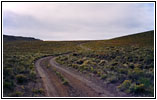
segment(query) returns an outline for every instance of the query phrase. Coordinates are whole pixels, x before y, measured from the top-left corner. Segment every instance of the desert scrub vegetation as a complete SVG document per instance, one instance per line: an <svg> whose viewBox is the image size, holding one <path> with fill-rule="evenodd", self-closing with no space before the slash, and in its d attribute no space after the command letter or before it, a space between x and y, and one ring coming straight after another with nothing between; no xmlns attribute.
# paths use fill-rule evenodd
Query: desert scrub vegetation
<svg viewBox="0 0 157 100"><path fill-rule="evenodd" d="M154 94L154 49L152 48L144 47L132 46L128 47L124 46L117 46L119 47L113 46L107 46L103 49L105 50L98 51L94 50L83 51L74 52L70 54L66 55L61 55L56 58L56 61L61 64L65 66L73 68L77 70L82 73L85 73L89 75L95 76L102 80L107 84L115 84L119 90L133 95L136 96L153 96Z"/></svg>
<svg viewBox="0 0 157 100"><path fill-rule="evenodd" d="M26 89L29 87L27 86L29 82L35 82L36 76L36 72L34 66L34 62L35 56L38 57L38 56L32 54L26 55L19 54L17 53L13 55L14 54L6 54L4 51L3 59L4 57L3 68L3 85L4 91L3 89L4 95L5 96L26 96L31 94L27 93L28 91L27 92L23 91L23 88Z"/></svg>
<svg viewBox="0 0 157 100"><path fill-rule="evenodd" d="M93 41L61 41L63 42L55 41L13 41L9 42L5 41L3 43L3 92L4 96L32 96L33 92L36 94L40 92L31 91L29 86L27 85L32 82L36 83L36 71L34 67L34 62L41 57L50 55L57 56L56 61L61 64L65 66L73 68L77 70L81 73L85 73L92 76L96 77L102 80L108 84L115 84L118 90L126 92L132 94L135 96L153 96L154 94L154 35L154 31L145 32L140 34L136 34L129 36L122 37L109 40ZM129 88L125 88L125 83L129 83ZM124 80L130 80L128 82ZM83 49L81 46L85 47ZM38 88L34 90L39 90ZM87 50L85 48L88 48Z"/></svg>
<svg viewBox="0 0 157 100"><path fill-rule="evenodd" d="M24 41L20 40L22 41L13 41L9 42L5 41L3 44L3 93L4 95L2 96L35 96L37 93L40 94L39 92L34 92L30 90L30 88L38 90L38 88L33 88L34 85L30 85L33 87L28 87L31 86L27 84L37 84L36 81L36 70L34 66L35 61L40 58L42 57L51 55L55 56L66 53L72 52L79 49L76 45L80 43L81 42L61 42L39 41ZM47 67L49 68L50 66L48 65Z"/></svg>

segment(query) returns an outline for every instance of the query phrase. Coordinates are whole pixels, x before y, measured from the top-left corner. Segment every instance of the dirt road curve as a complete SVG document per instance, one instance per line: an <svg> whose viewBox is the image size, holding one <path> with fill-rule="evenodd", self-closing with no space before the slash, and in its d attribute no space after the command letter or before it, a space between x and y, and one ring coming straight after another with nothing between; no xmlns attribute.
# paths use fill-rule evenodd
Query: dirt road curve
<svg viewBox="0 0 157 100"><path fill-rule="evenodd" d="M116 96L115 93L112 93L106 90L102 87L97 84L90 81L84 77L69 70L65 68L60 66L60 65L56 63L53 57L44 57L46 58L42 58L37 61L36 61L35 65L39 74L41 77L43 81L43 83L45 90L45 95L49 97L112 97ZM56 75L53 70L54 70L55 67L56 71L61 73L68 82L70 84L66 85L63 85L61 81L57 75L56 77ZM51 65L48 69L45 65L45 63L49 63Z"/></svg>

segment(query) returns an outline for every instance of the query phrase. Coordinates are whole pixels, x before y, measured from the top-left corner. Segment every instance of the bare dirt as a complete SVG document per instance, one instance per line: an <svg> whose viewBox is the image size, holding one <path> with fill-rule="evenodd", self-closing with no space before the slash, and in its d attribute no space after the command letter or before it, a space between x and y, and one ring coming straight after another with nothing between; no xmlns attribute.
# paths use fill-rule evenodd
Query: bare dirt
<svg viewBox="0 0 157 100"><path fill-rule="evenodd" d="M38 60L37 60L35 64L37 71L41 78L42 79L45 92L45 96L52 97L114 97L121 96L119 97L126 96L127 96L126 94L118 92L111 86L108 87L108 86L103 85L103 83L97 79L91 79L91 77L86 77L78 72L64 67L55 62L55 57L49 56L50 57L45 57ZM57 76L53 70L55 68L57 72L61 73L66 80L68 81L68 85L63 85L61 79ZM47 69L46 65L49 64L51 65Z"/></svg>

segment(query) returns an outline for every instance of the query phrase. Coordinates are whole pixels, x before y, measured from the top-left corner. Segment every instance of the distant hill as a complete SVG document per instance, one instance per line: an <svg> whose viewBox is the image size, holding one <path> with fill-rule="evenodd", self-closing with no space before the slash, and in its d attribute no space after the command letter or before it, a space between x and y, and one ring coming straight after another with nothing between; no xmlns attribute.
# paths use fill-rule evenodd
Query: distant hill
<svg viewBox="0 0 157 100"><path fill-rule="evenodd" d="M84 44L85 45L89 47L99 47L103 46L101 47L108 46L138 46L142 47L145 46L143 47L148 46L153 47L154 45L154 30L151 31L143 32L130 35L119 37L107 40L100 40L90 41Z"/></svg>
<svg viewBox="0 0 157 100"><path fill-rule="evenodd" d="M150 45L154 46L154 30L151 31L143 32L130 35L126 36L124 36L116 38L109 40L109 42L122 44L126 44L130 45L128 44L141 45Z"/></svg>
<svg viewBox="0 0 157 100"><path fill-rule="evenodd" d="M3 35L3 41L7 42L8 41L15 41L20 40L27 41L31 41L38 40L39 42L39 39L36 39L31 37L27 37L17 36Z"/></svg>

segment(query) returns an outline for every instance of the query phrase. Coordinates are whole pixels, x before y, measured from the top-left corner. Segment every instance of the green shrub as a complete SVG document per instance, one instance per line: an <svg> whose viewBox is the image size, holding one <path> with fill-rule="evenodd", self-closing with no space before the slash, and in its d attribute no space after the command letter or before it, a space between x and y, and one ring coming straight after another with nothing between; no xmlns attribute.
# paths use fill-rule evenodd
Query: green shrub
<svg viewBox="0 0 157 100"><path fill-rule="evenodd" d="M100 77L101 76L101 72L99 71L97 71L97 76Z"/></svg>
<svg viewBox="0 0 157 100"><path fill-rule="evenodd" d="M11 89L11 91L14 87L14 86L13 82L9 82L5 81L3 83L3 87L6 89Z"/></svg>
<svg viewBox="0 0 157 100"><path fill-rule="evenodd" d="M94 68L92 67L90 67L90 71L93 72L94 70Z"/></svg>
<svg viewBox="0 0 157 100"><path fill-rule="evenodd" d="M118 81L118 77L114 75L113 75L109 77L108 76L107 81L110 83L116 83Z"/></svg>
<svg viewBox="0 0 157 100"><path fill-rule="evenodd" d="M117 62L113 62L112 65L113 66L115 66L119 64Z"/></svg>
<svg viewBox="0 0 157 100"><path fill-rule="evenodd" d="M144 84L138 84L140 85L132 84L130 87L130 92L136 94L140 94L145 92L145 89Z"/></svg>
<svg viewBox="0 0 157 100"><path fill-rule="evenodd" d="M138 80L139 78L144 76L144 74L143 70L142 70L138 68L134 68L133 70L129 70L128 74L129 78L131 78L133 80Z"/></svg>
<svg viewBox="0 0 157 100"><path fill-rule="evenodd" d="M135 67L133 63L132 62L129 66L129 68L134 69L134 67Z"/></svg>
<svg viewBox="0 0 157 100"><path fill-rule="evenodd" d="M120 91L124 91L128 90L131 85L131 80L124 80L126 81L122 81L124 82L118 86L118 89L122 90Z"/></svg>
<svg viewBox="0 0 157 100"><path fill-rule="evenodd" d="M97 70L95 68L93 71L94 74L97 74Z"/></svg>
<svg viewBox="0 0 157 100"><path fill-rule="evenodd" d="M44 93L44 89L42 88L38 89L32 89L32 92L38 94L39 93L40 94Z"/></svg>
<svg viewBox="0 0 157 100"><path fill-rule="evenodd" d="M71 66L76 69L80 68L78 67L80 66L76 64L72 64Z"/></svg>
<svg viewBox="0 0 157 100"><path fill-rule="evenodd" d="M83 69L88 71L89 69L89 67L83 67L85 68Z"/></svg>
<svg viewBox="0 0 157 100"><path fill-rule="evenodd" d="M11 97L19 97L23 96L23 93L19 91L15 91L17 92L14 92L8 95Z"/></svg>
<svg viewBox="0 0 157 100"><path fill-rule="evenodd" d="M36 72L32 70L31 72L30 70L30 79L34 80L35 78L36 80Z"/></svg>
<svg viewBox="0 0 157 100"><path fill-rule="evenodd" d="M17 84L18 83L23 83L27 81L27 77L26 76L22 74L20 74L16 75Z"/></svg>
<svg viewBox="0 0 157 100"><path fill-rule="evenodd" d="M91 61L92 60L85 60L82 65L88 66L89 65L94 65L92 66L96 65L96 63Z"/></svg>
<svg viewBox="0 0 157 100"><path fill-rule="evenodd" d="M107 76L108 75L105 74L101 75L101 79L103 79L103 80L107 78Z"/></svg>
<svg viewBox="0 0 157 100"><path fill-rule="evenodd" d="M79 64L83 64L83 60L81 59L80 59L75 63Z"/></svg>
<svg viewBox="0 0 157 100"><path fill-rule="evenodd" d="M61 83L64 85L68 85L69 84L67 80L65 80Z"/></svg>
<svg viewBox="0 0 157 100"><path fill-rule="evenodd" d="M118 71L119 73L124 74L128 74L128 69L124 68L119 68Z"/></svg>
<svg viewBox="0 0 157 100"><path fill-rule="evenodd" d="M4 68L3 74L7 76L14 75L13 70L13 68Z"/></svg>
<svg viewBox="0 0 157 100"><path fill-rule="evenodd" d="M145 87L148 87L154 84L150 82L152 81L148 78L141 77L138 81L140 81L138 82L144 84Z"/></svg>
<svg viewBox="0 0 157 100"><path fill-rule="evenodd" d="M16 69L17 72L20 73L24 73L26 70L27 69L23 66L17 66Z"/></svg>
<svg viewBox="0 0 157 100"><path fill-rule="evenodd" d="M101 60L98 64L102 66L108 62L105 60Z"/></svg>
<svg viewBox="0 0 157 100"><path fill-rule="evenodd" d="M82 65L79 66L80 71L81 70L85 70L84 69L86 66L82 64Z"/></svg>

